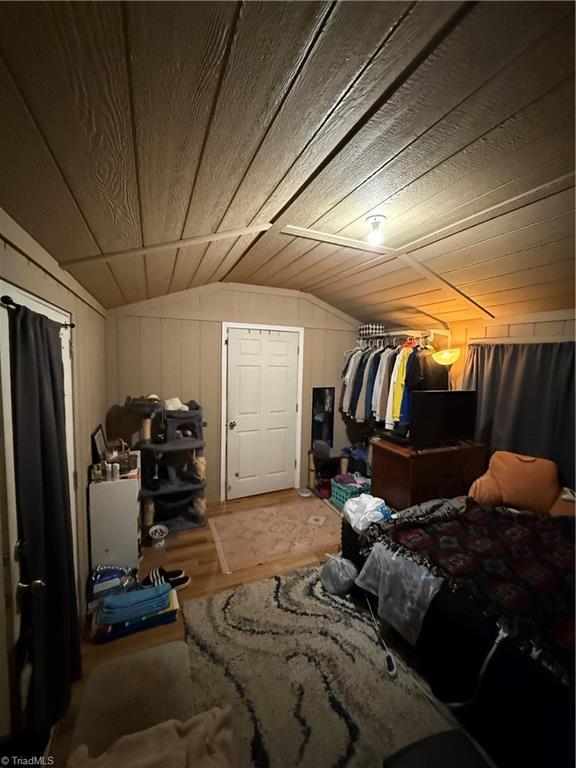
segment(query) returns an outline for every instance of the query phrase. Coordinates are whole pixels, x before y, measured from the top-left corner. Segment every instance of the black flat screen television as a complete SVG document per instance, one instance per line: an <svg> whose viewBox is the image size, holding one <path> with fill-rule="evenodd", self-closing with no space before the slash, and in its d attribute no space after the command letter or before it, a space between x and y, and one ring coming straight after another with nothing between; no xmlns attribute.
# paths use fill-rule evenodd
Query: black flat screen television
<svg viewBox="0 0 576 768"><path fill-rule="evenodd" d="M409 443L416 448L473 439L475 434L477 392L472 390L464 391L430 390L417 390L412 393L411 409L410 434Z"/></svg>

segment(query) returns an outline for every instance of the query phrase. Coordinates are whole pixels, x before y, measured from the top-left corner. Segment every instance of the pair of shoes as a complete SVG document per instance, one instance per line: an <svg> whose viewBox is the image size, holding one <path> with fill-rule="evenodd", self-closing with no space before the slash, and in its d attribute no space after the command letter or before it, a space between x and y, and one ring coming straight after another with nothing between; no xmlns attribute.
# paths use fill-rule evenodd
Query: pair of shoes
<svg viewBox="0 0 576 768"><path fill-rule="evenodd" d="M174 590L179 590L189 585L191 581L190 577L181 569L168 571L162 567L151 569L147 577L145 577L141 583L141 587L146 588L160 585L168 582Z"/></svg>

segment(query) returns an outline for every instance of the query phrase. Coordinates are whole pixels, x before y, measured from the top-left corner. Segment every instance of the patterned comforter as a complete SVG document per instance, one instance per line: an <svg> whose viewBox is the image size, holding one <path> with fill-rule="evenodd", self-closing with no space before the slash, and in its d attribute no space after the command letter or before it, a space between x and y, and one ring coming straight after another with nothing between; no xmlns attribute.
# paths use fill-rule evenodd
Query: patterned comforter
<svg viewBox="0 0 576 768"><path fill-rule="evenodd" d="M516 638L519 644L565 680L573 680L574 630L574 518L558 518L496 506L481 505L471 498L427 502L404 511L394 521L372 524L360 540L365 554L378 541L393 551L427 566L433 574L444 578L450 587L464 592L505 631Z"/></svg>

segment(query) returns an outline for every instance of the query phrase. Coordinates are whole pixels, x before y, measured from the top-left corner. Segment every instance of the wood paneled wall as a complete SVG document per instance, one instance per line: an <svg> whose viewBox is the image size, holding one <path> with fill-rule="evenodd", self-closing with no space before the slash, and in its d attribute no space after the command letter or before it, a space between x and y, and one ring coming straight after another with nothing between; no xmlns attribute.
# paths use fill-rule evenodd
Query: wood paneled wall
<svg viewBox="0 0 576 768"><path fill-rule="evenodd" d="M88 546L88 532L86 502L87 469L91 461L91 449L90 436L99 423L104 423L106 411L105 352L105 310L69 275L60 269L56 262L12 220L0 208L0 235L7 238L15 247L0 241L0 277L70 313L76 327L72 330L75 466L78 476L76 502L79 578L78 592L81 605L84 601L84 586L89 567Z"/></svg>
<svg viewBox="0 0 576 768"><path fill-rule="evenodd" d="M207 286L111 310L107 323L107 398L110 415L114 415L113 406L123 404L127 395L155 393L162 397L178 396L184 401L195 398L202 406L208 426L206 430L207 492L208 499L219 499L220 487L221 357L221 322L241 322L304 327L304 364L301 483L306 484L307 451L310 445L312 388L316 386L333 386L338 388L344 352L354 344L358 324L355 319L309 295L289 290L270 289L227 283ZM335 448L339 449L347 443L345 427L340 415L335 415ZM119 422L109 419L110 429Z"/></svg>
<svg viewBox="0 0 576 768"><path fill-rule="evenodd" d="M468 323L464 322L452 324L452 346L462 348L462 354L459 360L451 370L451 375L454 386L458 388L461 384L468 346L471 340L484 339L488 342L492 339L504 340L515 343L542 341L573 341L575 337L575 314L573 309L567 309L506 318L506 324L500 321Z"/></svg>

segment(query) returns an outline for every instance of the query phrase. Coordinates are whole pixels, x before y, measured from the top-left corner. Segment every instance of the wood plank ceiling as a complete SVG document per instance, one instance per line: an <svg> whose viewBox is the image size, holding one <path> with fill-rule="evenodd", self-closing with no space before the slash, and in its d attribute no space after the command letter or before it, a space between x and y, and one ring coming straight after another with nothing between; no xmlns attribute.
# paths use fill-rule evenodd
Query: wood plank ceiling
<svg viewBox="0 0 576 768"><path fill-rule="evenodd" d="M482 312L395 257L283 234L288 225L365 240L368 214L385 214L385 244L409 254L497 317L574 306L574 22L571 2L344 2L34 3L2 2L0 12L0 205L60 261L270 222L274 225L266 232L165 251L69 266L70 271L105 305L114 306L221 280L306 290L360 318L411 324L437 318L445 322L478 319Z"/></svg>

